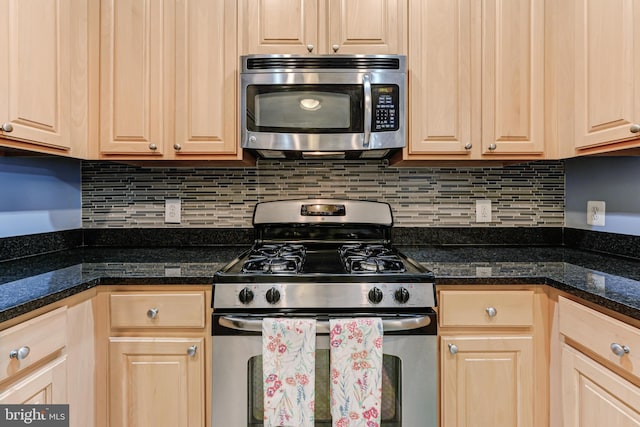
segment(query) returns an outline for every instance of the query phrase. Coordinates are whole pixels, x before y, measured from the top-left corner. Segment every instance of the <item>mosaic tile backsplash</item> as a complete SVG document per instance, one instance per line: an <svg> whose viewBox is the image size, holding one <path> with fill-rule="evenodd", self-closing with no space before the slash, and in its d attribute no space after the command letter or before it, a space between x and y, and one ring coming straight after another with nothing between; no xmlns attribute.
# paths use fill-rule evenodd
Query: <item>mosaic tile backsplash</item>
<svg viewBox="0 0 640 427"><path fill-rule="evenodd" d="M108 162L85 161L82 165L82 219L84 228L159 228L188 227L241 228L250 227L255 202L300 198L348 198L384 201L392 206L396 227L562 227L564 222L564 164L560 161L534 162L502 167L465 168L458 167L418 168L393 168L380 161L284 161L260 160L256 168L147 168ZM164 200L168 198L178 198L182 201L181 224L164 224ZM481 199L492 200L492 223L475 223L475 201Z"/></svg>

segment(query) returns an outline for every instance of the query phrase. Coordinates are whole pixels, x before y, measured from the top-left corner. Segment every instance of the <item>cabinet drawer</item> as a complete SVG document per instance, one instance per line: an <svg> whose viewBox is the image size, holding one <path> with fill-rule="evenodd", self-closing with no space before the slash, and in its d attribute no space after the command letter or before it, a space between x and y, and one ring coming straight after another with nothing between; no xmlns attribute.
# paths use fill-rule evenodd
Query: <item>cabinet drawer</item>
<svg viewBox="0 0 640 427"><path fill-rule="evenodd" d="M441 291L439 295L440 326L473 327L509 326L524 327L533 326L533 291L459 291Z"/></svg>
<svg viewBox="0 0 640 427"><path fill-rule="evenodd" d="M111 328L203 328L205 324L205 292L161 293L126 293L113 293L110 297L110 310Z"/></svg>
<svg viewBox="0 0 640 427"><path fill-rule="evenodd" d="M603 359L631 374L640 378L640 330L636 328L560 296L559 301L559 329L560 333L589 350ZM630 351L620 356L615 354L612 347L615 343L619 346L618 351L625 345Z"/></svg>
<svg viewBox="0 0 640 427"><path fill-rule="evenodd" d="M0 381L38 362L47 356L65 347L66 343L66 308L63 307L42 315L0 332ZM11 351L19 351L21 357L25 356L20 360L16 357L10 357Z"/></svg>

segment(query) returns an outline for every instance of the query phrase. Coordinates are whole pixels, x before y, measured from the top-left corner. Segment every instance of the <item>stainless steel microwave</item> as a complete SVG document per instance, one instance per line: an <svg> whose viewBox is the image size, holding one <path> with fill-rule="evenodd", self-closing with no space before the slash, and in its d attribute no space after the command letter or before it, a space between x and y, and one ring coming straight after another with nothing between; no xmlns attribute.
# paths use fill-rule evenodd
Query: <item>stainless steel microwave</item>
<svg viewBox="0 0 640 427"><path fill-rule="evenodd" d="M403 55L328 55L306 56L280 55L249 55L241 57L240 89L241 93L241 146L265 158L384 158L406 145L406 61Z"/></svg>

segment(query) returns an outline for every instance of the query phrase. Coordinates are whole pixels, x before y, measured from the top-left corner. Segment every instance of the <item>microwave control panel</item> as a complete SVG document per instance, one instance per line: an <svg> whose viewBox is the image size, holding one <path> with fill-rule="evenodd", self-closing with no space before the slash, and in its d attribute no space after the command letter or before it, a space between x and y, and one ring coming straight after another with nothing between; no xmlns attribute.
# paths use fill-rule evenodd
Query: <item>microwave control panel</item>
<svg viewBox="0 0 640 427"><path fill-rule="evenodd" d="M373 104L372 131L376 132L391 131L397 131L399 128L399 89L397 85L371 85L371 89Z"/></svg>

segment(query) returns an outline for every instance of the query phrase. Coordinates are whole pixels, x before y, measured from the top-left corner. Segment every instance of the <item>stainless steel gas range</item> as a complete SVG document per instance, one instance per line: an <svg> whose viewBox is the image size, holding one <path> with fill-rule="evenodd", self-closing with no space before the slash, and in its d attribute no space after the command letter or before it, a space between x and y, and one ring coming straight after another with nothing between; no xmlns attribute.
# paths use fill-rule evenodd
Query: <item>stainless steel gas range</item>
<svg viewBox="0 0 640 427"><path fill-rule="evenodd" d="M434 277L432 273L397 250L391 243L392 213L389 204L369 201L327 199L303 199L258 203L255 208L253 221L256 237L253 247L216 274L214 278L212 427L245 426L263 426L263 394L261 325L264 317L314 317L317 321L316 352L316 426L331 426L329 407L329 318L378 317L382 318L384 333L382 427L433 427L437 426L437 350Z"/></svg>

